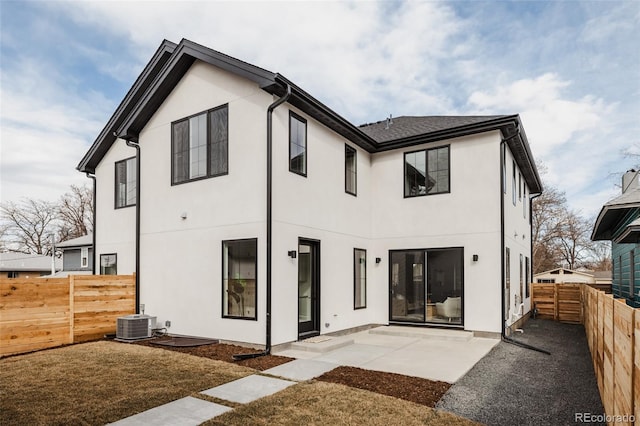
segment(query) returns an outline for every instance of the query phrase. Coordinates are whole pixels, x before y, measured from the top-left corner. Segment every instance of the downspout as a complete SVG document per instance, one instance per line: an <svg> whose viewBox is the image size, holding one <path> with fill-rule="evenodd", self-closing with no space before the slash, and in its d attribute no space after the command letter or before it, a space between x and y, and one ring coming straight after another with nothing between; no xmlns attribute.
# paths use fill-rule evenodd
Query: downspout
<svg viewBox="0 0 640 426"><path fill-rule="evenodd" d="M552 354L545 350L516 340L506 335L507 312L505 309L505 287L506 283L505 270L505 227L504 200L506 185L505 167L506 153L506 142L518 136L520 132L518 125L514 134L506 138L501 139L500 148L500 210L501 232L501 284L502 316L501 339L504 342L550 355Z"/></svg>
<svg viewBox="0 0 640 426"><path fill-rule="evenodd" d="M126 145L136 149L136 225L136 232L135 263L135 270L136 274L135 279L135 310L136 314L140 314L140 204L141 202L140 197L141 189L140 168L141 164L140 151L140 146L138 143L125 139Z"/></svg>
<svg viewBox="0 0 640 426"><path fill-rule="evenodd" d="M273 172L272 167L273 160L272 159L272 115L274 110L280 105L288 100L291 95L291 86L287 83L287 89L285 94L270 105L267 110L267 190L266 213L266 238L267 242L266 253L266 325L265 348L263 352L256 353L238 354L232 356L233 360L239 360L257 357L270 354L271 348L271 323L272 285L272 188L273 184L272 179Z"/></svg>
<svg viewBox="0 0 640 426"><path fill-rule="evenodd" d="M92 234L92 248L93 246L92 253L92 274L95 275L96 273L96 211L96 207L97 203L96 198L96 192L97 188L95 175L90 173L91 172L86 172L86 176L91 179L92 179L93 183L93 198L92 202L93 208L93 216L92 221L93 225Z"/></svg>

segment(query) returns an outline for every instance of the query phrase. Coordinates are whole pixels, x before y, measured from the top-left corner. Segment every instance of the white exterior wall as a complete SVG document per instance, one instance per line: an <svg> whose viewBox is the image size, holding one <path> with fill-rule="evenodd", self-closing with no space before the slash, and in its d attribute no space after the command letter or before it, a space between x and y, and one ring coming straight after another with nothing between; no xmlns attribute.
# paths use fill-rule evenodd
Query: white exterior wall
<svg viewBox="0 0 640 426"><path fill-rule="evenodd" d="M501 314L500 235L500 206L499 202L500 176L499 131L482 134L459 138L432 144L416 146L375 155L373 161L373 185L376 189L374 194L373 229L377 256L383 259L376 277L379 281L370 285L385 290L381 311L388 318L389 250L426 249L464 247L464 314L464 328L468 330L494 332L500 332ZM405 152L450 145L450 193L404 198L403 165ZM478 262L471 261L474 254L478 255Z"/></svg>
<svg viewBox="0 0 640 426"><path fill-rule="evenodd" d="M265 235L266 111L272 97L248 81L197 60L140 133L141 159L141 229L140 302L146 305L145 313L158 317L159 325L164 326L166 320L172 321L168 332L264 344L264 328L266 239ZM229 116L229 174L175 185L171 185L171 123L175 121L227 103ZM259 321L222 318L222 240L258 238L257 314ZM185 212L187 219L180 218Z"/></svg>
<svg viewBox="0 0 640 426"><path fill-rule="evenodd" d="M125 141L118 139L112 146L96 168L96 223L95 227L96 237L96 273L100 273L100 255L117 253L117 273L124 275L132 274L135 270L135 241L136 207L132 206L115 209L115 162L136 156L136 150L126 145Z"/></svg>
<svg viewBox="0 0 640 426"><path fill-rule="evenodd" d="M529 280L532 280L531 232L530 221L530 190L522 178L522 183L526 190L527 197L526 202L526 213L523 204L525 200L524 195L520 198L518 192L518 177L521 172L517 164L515 181L516 201L514 206L512 195L513 185L513 156L508 147L505 151L506 173L506 191L504 195L504 205L505 247L510 248L510 295L508 319L512 319L512 314L517 313L516 296L520 297L520 255L523 255L523 286L521 303L524 303L523 314L531 311L531 297L526 295L526 286L524 269L526 264L525 258L529 257L530 265Z"/></svg>
<svg viewBox="0 0 640 426"><path fill-rule="evenodd" d="M371 186L370 155L366 152L288 104L284 104L274 111L273 150L274 154L273 209L273 339L274 344L298 340L298 260L287 257L287 251L298 250L298 238L320 240L320 333L328 333L367 324L386 322L386 315L381 316L377 301L384 296L384 292L372 285L375 268L375 258L370 239L371 229ZM289 110L294 112L307 120L307 177L289 171ZM354 310L353 248L367 249L367 308ZM357 150L357 197L345 192L345 142Z"/></svg>

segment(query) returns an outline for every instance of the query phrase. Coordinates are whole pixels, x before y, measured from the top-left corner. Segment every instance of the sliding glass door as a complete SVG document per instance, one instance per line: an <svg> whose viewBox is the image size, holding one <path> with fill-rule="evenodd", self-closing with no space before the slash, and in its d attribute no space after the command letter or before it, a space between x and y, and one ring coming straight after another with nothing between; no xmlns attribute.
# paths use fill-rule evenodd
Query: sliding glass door
<svg viewBox="0 0 640 426"><path fill-rule="evenodd" d="M390 321L443 324L455 326L463 325L463 286L464 282L463 259L463 248L447 248L443 249L395 250L390 252Z"/></svg>

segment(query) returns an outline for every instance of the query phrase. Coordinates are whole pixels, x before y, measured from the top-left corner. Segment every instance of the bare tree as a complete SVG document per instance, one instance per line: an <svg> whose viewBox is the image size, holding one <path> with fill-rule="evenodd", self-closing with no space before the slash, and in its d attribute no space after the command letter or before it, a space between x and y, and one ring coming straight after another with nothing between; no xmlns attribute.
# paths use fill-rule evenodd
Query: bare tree
<svg viewBox="0 0 640 426"><path fill-rule="evenodd" d="M592 242L590 239L592 225L575 211L565 210L560 218L559 229L559 233L556 238L562 260L568 264L569 269L575 269L581 266L586 266L592 251Z"/></svg>
<svg viewBox="0 0 640 426"><path fill-rule="evenodd" d="M545 271L556 267L560 256L560 249L557 239L560 235L562 231L562 217L565 210L566 201L564 193L549 185L545 185L545 190L542 195L534 199L532 206L532 231L533 251L532 255L533 259L534 273Z"/></svg>
<svg viewBox="0 0 640 426"><path fill-rule="evenodd" d="M26 253L47 255L51 254L51 239L58 227L57 222L57 206L53 203L41 200L24 199L17 204L12 202L3 203L0 207L0 217L3 221L3 225L6 229L6 233L3 237L3 246L9 250Z"/></svg>
<svg viewBox="0 0 640 426"><path fill-rule="evenodd" d="M61 198L58 207L58 214L60 221L60 228L58 232L58 240L63 241L79 237L87 234L93 231L93 191L86 185L81 186L71 185L71 191L64 194Z"/></svg>

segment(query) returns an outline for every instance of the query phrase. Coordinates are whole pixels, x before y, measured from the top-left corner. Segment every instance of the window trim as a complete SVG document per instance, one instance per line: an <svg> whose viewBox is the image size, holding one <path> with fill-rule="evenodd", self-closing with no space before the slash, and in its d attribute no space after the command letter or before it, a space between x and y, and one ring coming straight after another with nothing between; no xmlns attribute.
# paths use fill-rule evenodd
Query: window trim
<svg viewBox="0 0 640 426"><path fill-rule="evenodd" d="M366 249L354 248L353 251L353 271L354 293L354 310L365 309L367 308L367 253ZM359 259L357 256L358 252L364 253L364 262L365 265L364 270L364 294L361 294L361 299L362 304L358 305L356 297L356 290L359 283L356 278L356 273L358 265L355 260Z"/></svg>
<svg viewBox="0 0 640 426"><path fill-rule="evenodd" d="M307 133L308 129L308 125L307 120L294 112L290 110L289 113L289 125L288 129L289 137L289 141L288 145L289 155L288 161L289 165L289 171L300 176L307 177L308 171L308 135ZM291 126L292 118L304 124L304 172L300 172L293 169L291 163L292 163L291 152L292 141Z"/></svg>
<svg viewBox="0 0 640 426"><path fill-rule="evenodd" d="M512 202L515 207L516 203L516 164L514 159L512 162L512 170L513 174L512 183Z"/></svg>
<svg viewBox="0 0 640 426"><path fill-rule="evenodd" d="M113 275L117 275L117 257L117 253L103 253L99 255L99 275L111 275L109 274L103 274L102 269L102 260L103 256L115 256L115 271L116 273Z"/></svg>
<svg viewBox="0 0 640 426"><path fill-rule="evenodd" d="M80 247L80 267L83 268L88 268L89 264L89 247Z"/></svg>
<svg viewBox="0 0 640 426"><path fill-rule="evenodd" d="M136 161L136 156L131 157L127 158L114 162L114 209L121 209L136 206L137 201L131 204L126 204L126 199L124 200L125 204L121 206L118 205L118 174L117 172L119 163L125 163L125 183L126 181L126 163L129 161ZM136 166L136 186L138 183L138 171Z"/></svg>
<svg viewBox="0 0 640 426"><path fill-rule="evenodd" d="M452 145L448 144L430 148L425 148L418 150L408 151L403 153L403 177L402 181L403 189L403 194L404 198L414 198L418 197L438 195L443 194L447 194L451 193L451 146ZM407 195L406 190L405 183L407 170L406 169L407 165L406 156L409 154L413 154L419 152L425 152L425 162L426 174L429 175L428 162L428 151L438 150L443 148L447 148L448 152L448 190L439 192L430 193L426 190L425 194Z"/></svg>
<svg viewBox="0 0 640 426"><path fill-rule="evenodd" d="M530 260L528 256L525 256L525 298L530 298L530 280L531 282L530 275L530 266L531 268Z"/></svg>
<svg viewBox="0 0 640 426"><path fill-rule="evenodd" d="M221 243L221 278L221 317L224 319L234 319L250 321L258 321L258 253L259 249L258 244L258 238L241 238L239 239L223 240ZM247 242L252 240L255 244L256 259L254 269L255 280L254 311L254 316L252 317L245 316L225 315L224 299L225 286L224 288L225 276L224 272L225 258L225 250L224 252L225 243Z"/></svg>
<svg viewBox="0 0 640 426"><path fill-rule="evenodd" d="M345 191L346 193L357 197L357 150L349 145L345 143ZM353 192L349 191L348 185L350 174L349 168L348 167L347 156L349 153L353 153Z"/></svg>
<svg viewBox="0 0 640 426"><path fill-rule="evenodd" d="M210 109L196 113L186 117L176 120L171 123L171 148L170 152L171 170L170 178L171 180L171 186L174 186L215 177L227 175L229 174L229 102ZM186 121L203 114L206 115L206 175L194 178L190 178L179 181L175 181L174 152L174 126L179 123ZM226 154L227 166L225 172L213 174L211 172L211 147L210 134L211 130L210 125L210 113L224 108L227 108L227 150Z"/></svg>

